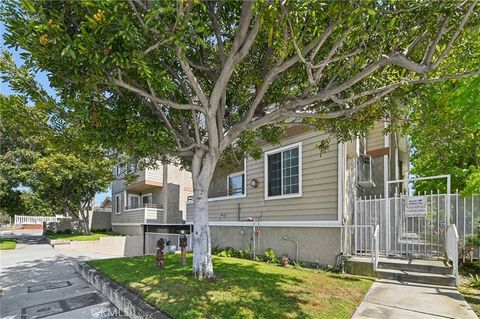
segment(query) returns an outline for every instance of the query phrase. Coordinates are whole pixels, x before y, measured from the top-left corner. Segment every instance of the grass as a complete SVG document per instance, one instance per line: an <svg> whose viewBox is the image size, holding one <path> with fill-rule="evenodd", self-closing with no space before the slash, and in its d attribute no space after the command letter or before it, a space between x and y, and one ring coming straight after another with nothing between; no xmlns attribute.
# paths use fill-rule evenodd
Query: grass
<svg viewBox="0 0 480 319"><path fill-rule="evenodd" d="M0 250L8 250L15 249L16 247L16 239L0 239Z"/></svg>
<svg viewBox="0 0 480 319"><path fill-rule="evenodd" d="M86 241L99 240L100 237L121 236L118 234L102 231L93 232L87 235L80 234L62 233L56 233L49 231L47 231L46 236L52 240L61 239L69 240L74 241Z"/></svg>
<svg viewBox="0 0 480 319"><path fill-rule="evenodd" d="M472 287L469 282L470 280L470 274L475 275L480 275L480 261L475 261L471 263L467 262L461 265L460 270L461 279L460 284L458 288L474 312L480 317L480 289Z"/></svg>
<svg viewBox="0 0 480 319"><path fill-rule="evenodd" d="M165 256L165 268L161 270L156 269L154 256L147 256L91 261L90 264L108 277L138 294L149 303L176 319L191 318L333 318L350 318L372 284L373 279L355 276L335 274L304 269L287 268L250 260L213 256L214 270L217 276L214 280L196 280L191 274L191 266L192 260L190 255L185 266L180 265L179 255L169 254Z"/></svg>

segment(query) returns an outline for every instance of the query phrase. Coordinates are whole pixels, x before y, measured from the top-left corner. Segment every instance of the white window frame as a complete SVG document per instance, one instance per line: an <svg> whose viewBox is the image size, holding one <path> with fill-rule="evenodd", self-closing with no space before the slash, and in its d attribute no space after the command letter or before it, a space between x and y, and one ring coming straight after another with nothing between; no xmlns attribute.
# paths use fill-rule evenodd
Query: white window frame
<svg viewBox="0 0 480 319"><path fill-rule="evenodd" d="M127 197L127 207L131 207L131 199L132 197L136 197L138 199L138 203L139 207L137 208L129 208L129 210L135 210L141 208L140 197L140 195L134 194L128 194Z"/></svg>
<svg viewBox="0 0 480 319"><path fill-rule="evenodd" d="M244 160L244 168L243 172L244 176L244 193L242 194L227 196L218 197L208 198L208 202L212 202L226 200L233 199L246 198L247 196L247 157L245 157ZM227 184L228 182L228 177L227 179Z"/></svg>
<svg viewBox="0 0 480 319"><path fill-rule="evenodd" d="M144 205L143 200L144 197L146 197L150 196L152 198L152 202L149 204L153 204L153 195L152 193L148 193L146 194L142 194L141 197L141 202L140 201L139 205L141 204L142 206Z"/></svg>
<svg viewBox="0 0 480 319"><path fill-rule="evenodd" d="M137 163L135 162L129 162L127 165L127 171L129 172L133 172L137 171ZM133 170L132 168L133 165Z"/></svg>
<svg viewBox="0 0 480 319"><path fill-rule="evenodd" d="M246 187L246 180L245 173L244 171L240 171L238 172L237 172L227 175L227 197L244 195ZM243 182L244 186L243 193L239 194L231 195L229 195L229 181L231 177L241 176L242 174L243 176Z"/></svg>
<svg viewBox="0 0 480 319"><path fill-rule="evenodd" d="M118 177L119 174L120 176L122 172L121 171L121 165L117 165L115 168L115 172Z"/></svg>
<svg viewBox="0 0 480 319"><path fill-rule="evenodd" d="M297 143L291 144L265 152L264 153L264 196L265 200L272 200L281 199L303 197L302 188L302 174L303 176L302 165L303 158L302 149L302 141ZM293 149L298 147L299 157L298 161L299 165L299 192L294 194L289 194L270 196L268 194L268 183L269 185L268 176L268 156L277 153L281 153L281 169L282 173L281 184L281 189L283 193L283 152L287 150Z"/></svg>
<svg viewBox="0 0 480 319"><path fill-rule="evenodd" d="M119 194L120 195L115 195L115 213L116 215L120 215L122 211L121 206L121 195ZM118 202L117 203L117 198L119 198Z"/></svg>

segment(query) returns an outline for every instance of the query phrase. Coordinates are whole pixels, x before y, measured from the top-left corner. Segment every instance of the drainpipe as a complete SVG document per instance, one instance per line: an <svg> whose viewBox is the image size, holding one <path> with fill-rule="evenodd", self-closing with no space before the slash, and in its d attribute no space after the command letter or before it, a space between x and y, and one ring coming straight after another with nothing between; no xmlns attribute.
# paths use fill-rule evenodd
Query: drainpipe
<svg viewBox="0 0 480 319"><path fill-rule="evenodd" d="M163 224L167 224L168 204L168 164L163 164L163 189L162 189L164 197L163 200Z"/></svg>
<svg viewBox="0 0 480 319"><path fill-rule="evenodd" d="M286 234L285 236L282 237L283 240L290 241L294 242L296 245L296 260L295 260L298 264L299 260L299 254L298 241L294 239L289 238Z"/></svg>

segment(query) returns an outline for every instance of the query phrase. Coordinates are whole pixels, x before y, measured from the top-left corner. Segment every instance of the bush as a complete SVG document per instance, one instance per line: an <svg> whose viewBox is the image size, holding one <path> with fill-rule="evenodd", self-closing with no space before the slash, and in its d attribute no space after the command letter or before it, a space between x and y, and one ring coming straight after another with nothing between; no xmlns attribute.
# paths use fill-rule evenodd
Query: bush
<svg viewBox="0 0 480 319"><path fill-rule="evenodd" d="M218 255L218 256L223 257L238 257L239 254L236 251L233 247L226 247L226 248L219 252Z"/></svg>
<svg viewBox="0 0 480 319"><path fill-rule="evenodd" d="M468 283L469 286L473 288L479 289L480 287L480 276L478 274L474 275L470 274L470 279Z"/></svg>
<svg viewBox="0 0 480 319"><path fill-rule="evenodd" d="M271 248L269 248L265 250L264 255L265 253L266 262L269 263L278 263L278 259L275 254L273 249Z"/></svg>

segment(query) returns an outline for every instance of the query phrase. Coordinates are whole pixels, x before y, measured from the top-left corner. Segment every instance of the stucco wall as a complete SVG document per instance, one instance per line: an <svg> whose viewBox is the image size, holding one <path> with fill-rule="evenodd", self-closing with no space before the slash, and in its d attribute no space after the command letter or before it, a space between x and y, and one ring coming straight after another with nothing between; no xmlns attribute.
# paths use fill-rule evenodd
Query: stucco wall
<svg viewBox="0 0 480 319"><path fill-rule="evenodd" d="M103 230L107 229L107 230L111 228L111 220L112 212L94 211L90 213L89 220L89 226L91 230Z"/></svg>
<svg viewBox="0 0 480 319"><path fill-rule="evenodd" d="M69 248L79 252L86 252L103 254L115 256L138 256L143 254L143 236L119 236L117 237L102 237L98 240L94 241L70 241Z"/></svg>
<svg viewBox="0 0 480 319"><path fill-rule="evenodd" d="M143 236L143 233L142 226L138 225L139 226L118 226L112 225L112 231L116 233L121 234L133 236Z"/></svg>
<svg viewBox="0 0 480 319"><path fill-rule="evenodd" d="M296 251L294 242L283 240L282 237L287 236L292 239L297 240L299 244L299 260L307 262L323 264L335 264L336 259L336 255L340 253L340 228L283 227L260 227L260 233L257 244L256 252L262 256L267 248L272 248L277 256L281 256L287 254L289 258L295 259ZM212 247L233 247L237 249L251 248L252 227L220 226L210 226L212 242Z"/></svg>

